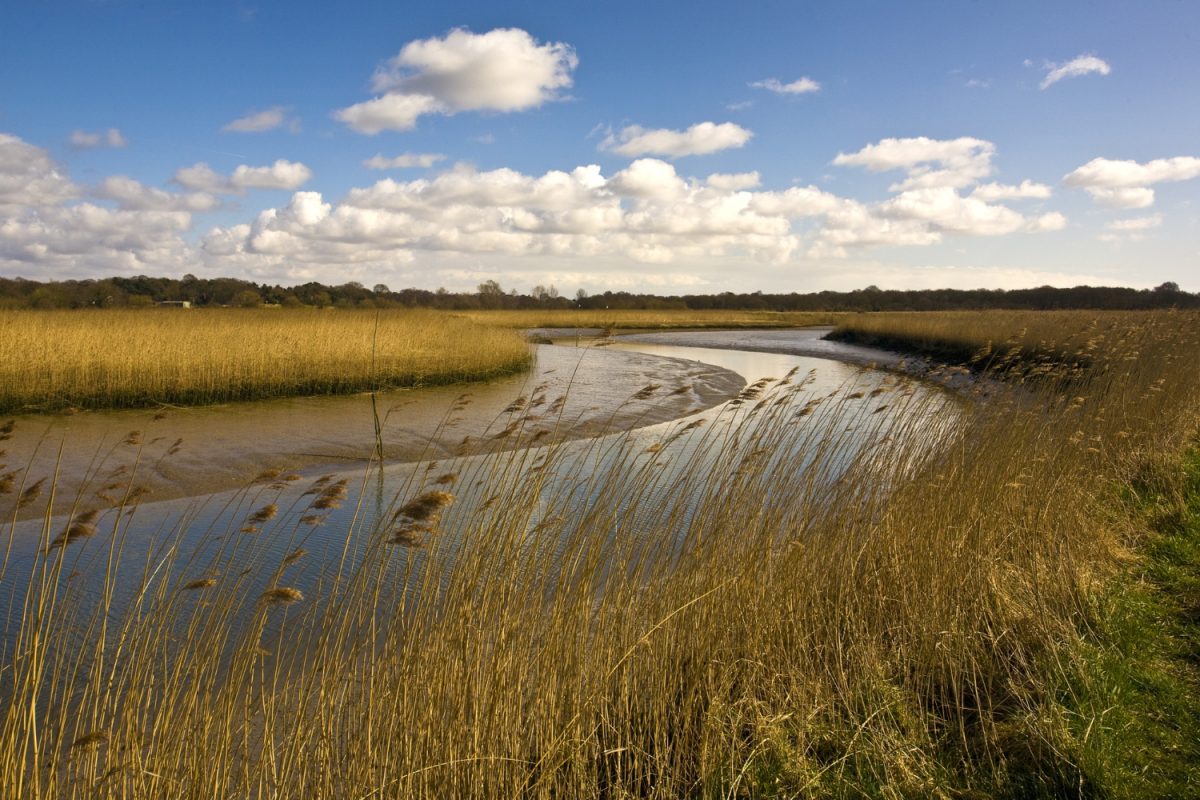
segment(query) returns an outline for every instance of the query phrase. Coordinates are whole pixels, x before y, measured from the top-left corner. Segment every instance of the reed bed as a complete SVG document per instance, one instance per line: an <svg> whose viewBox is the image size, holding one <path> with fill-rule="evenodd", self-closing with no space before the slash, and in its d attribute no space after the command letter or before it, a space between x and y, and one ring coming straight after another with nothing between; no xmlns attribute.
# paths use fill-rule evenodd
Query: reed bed
<svg viewBox="0 0 1200 800"><path fill-rule="evenodd" d="M431 311L380 311L260 309L40 311L0 311L0 412L211 403L297 395L328 394L475 380L520 371L531 361L527 346L516 333Z"/></svg>
<svg viewBox="0 0 1200 800"><path fill-rule="evenodd" d="M544 328L654 329L701 328L779 328L830 325L850 315L840 312L792 312L717 310L617 310L570 309L566 310L496 310L452 312L456 315L483 324L519 329Z"/></svg>
<svg viewBox="0 0 1200 800"><path fill-rule="evenodd" d="M97 534L50 548L66 520L46 520L30 575L0 577L31 587L10 619L15 642L0 666L0 787L19 797L938 797L1138 795L1137 771L1115 782L1092 758L1111 732L1104 708L1077 707L1079 654L1102 612L1096 600L1144 535L1122 501L1124 488L1174 481L1173 458L1200 425L1200 316L1164 314L1105 316L1104 370L1079 372L1077 365L997 387L956 415L893 382L856 385L817 395L798 374L756 382L708 424L681 423L650 445L632 436L598 439L584 458L568 458L562 444L431 465L398 492L378 518L360 512L372 475L357 490L324 477L288 502L263 485L246 489L243 516L276 502L256 535L213 529L204 558L183 545L182 531L160 533L158 555L136 568L125 609L113 605L128 513L90 518ZM346 543L302 593L293 577L313 556L271 558L265 544L277 537L294 553L317 518L339 526ZM100 570L99 595L72 595L71 573ZM1012 329L995 317L989 339L1003 340ZM353 513L328 517L343 501Z"/></svg>
<svg viewBox="0 0 1200 800"><path fill-rule="evenodd" d="M1054 311L1017 311L987 310L955 312L890 312L847 315L838 321L830 337L839 340L903 351L954 363L966 363L977 369L999 370L1019 365L1027 367L1039 362L1047 373L1064 364L1087 365L1097 358L1125 357L1129 354L1122 348L1108 347L1110 339L1119 339L1133 326L1159 321L1154 324L1186 324L1195 317L1189 312L1114 312L1074 310Z"/></svg>

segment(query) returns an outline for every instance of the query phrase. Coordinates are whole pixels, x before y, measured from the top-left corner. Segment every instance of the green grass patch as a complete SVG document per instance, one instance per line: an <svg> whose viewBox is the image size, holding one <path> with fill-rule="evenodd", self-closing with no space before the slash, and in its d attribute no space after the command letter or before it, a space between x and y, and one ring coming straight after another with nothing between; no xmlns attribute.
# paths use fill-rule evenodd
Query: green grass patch
<svg viewBox="0 0 1200 800"><path fill-rule="evenodd" d="M1092 623L1061 696L1068 760L1077 765L1075 794L1111 798L1200 798L1200 449L1193 448L1181 461L1182 481L1145 481L1134 487L1129 498L1136 513L1145 520L1149 529L1134 566L1112 582L1096 603Z"/></svg>

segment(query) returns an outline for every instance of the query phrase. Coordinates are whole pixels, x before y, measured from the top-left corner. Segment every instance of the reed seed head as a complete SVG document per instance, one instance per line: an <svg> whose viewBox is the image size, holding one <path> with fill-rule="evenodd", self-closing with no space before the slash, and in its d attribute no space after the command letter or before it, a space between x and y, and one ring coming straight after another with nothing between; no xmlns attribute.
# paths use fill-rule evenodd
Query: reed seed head
<svg viewBox="0 0 1200 800"><path fill-rule="evenodd" d="M99 730L94 730L83 735L75 739L70 746L70 750L90 750L105 742L109 741L110 735L107 731Z"/></svg>
<svg viewBox="0 0 1200 800"><path fill-rule="evenodd" d="M215 578L208 577L210 578L205 578L193 580L183 585L183 590L195 590L206 589L216 585L217 582Z"/></svg>
<svg viewBox="0 0 1200 800"><path fill-rule="evenodd" d="M270 604L288 604L303 600L303 594L297 589L290 587L274 587L267 590L261 595L261 599Z"/></svg>

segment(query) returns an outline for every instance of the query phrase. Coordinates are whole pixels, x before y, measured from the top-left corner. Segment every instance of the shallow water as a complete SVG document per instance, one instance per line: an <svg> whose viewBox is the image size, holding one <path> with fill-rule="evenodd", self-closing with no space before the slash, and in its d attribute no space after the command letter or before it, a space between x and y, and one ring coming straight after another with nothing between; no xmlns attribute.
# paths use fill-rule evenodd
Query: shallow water
<svg viewBox="0 0 1200 800"><path fill-rule="evenodd" d="M107 607L114 622L159 589L206 577L251 599L282 578L309 598L323 596L361 569L380 570L375 578L430 591L441 579L424 573L429 551L407 548L382 568L366 560L398 507L419 493L441 485L457 497L446 513L437 540L441 570L463 553L506 505L528 509L527 533L549 549L538 558L561 558L589 509L605 503L622 527L635 529L651 545L683 550L697 510L724 487L696 481L695 476L727 475L765 427L768 413L792 415L788 440L776 441L764 468L819 475L815 485L831 485L858 457L899 432L935 442L953 420L954 401L937 387L870 368L823 358L728 348L749 346L801 350L818 340L811 332L703 332L704 348L663 343L662 339L701 341L681 332L618 340L596 348L540 346L537 377L471 388L471 405L452 411L461 389L422 390L389 415L384 429L390 462L382 469L366 467L374 436L367 397L230 406L179 413L153 423L175 432L189 427L197 444L159 462L155 449L170 445L173 433L144 448L136 482L147 465L164 480L177 480L184 496L102 513L94 536L47 554L48 543L66 528L66 519L20 521L12 526L0 589L0 662L14 651L28 577L63 554L62 569L52 577L66 601L87 608ZM117 444L111 457L91 460L136 414L145 421L147 412L118 412L59 422L69 437L65 454L80 446L87 455L78 462L63 458L66 492L54 506L94 507L96 487L114 467L126 465L137 446ZM323 486L346 481L346 496L338 508L316 511L309 488L317 463L328 476ZM241 475L241 487L188 497L207 462L224 477ZM308 473L297 480L267 479L248 485L246 476L280 458ZM794 374L791 386L768 386L770 407L756 395L733 398L747 382ZM797 415L797 409L839 391L836 414ZM252 513L271 502L278 514L243 531ZM458 451L463 435L476 438L483 452ZM569 392L558 413L549 413L561 392ZM520 410L503 410L518 397L526 398ZM292 563L286 558L301 547L309 552ZM82 492L70 497L73 480L84 484ZM454 483L436 484L437 477L450 474ZM330 469L333 454L346 460Z"/></svg>

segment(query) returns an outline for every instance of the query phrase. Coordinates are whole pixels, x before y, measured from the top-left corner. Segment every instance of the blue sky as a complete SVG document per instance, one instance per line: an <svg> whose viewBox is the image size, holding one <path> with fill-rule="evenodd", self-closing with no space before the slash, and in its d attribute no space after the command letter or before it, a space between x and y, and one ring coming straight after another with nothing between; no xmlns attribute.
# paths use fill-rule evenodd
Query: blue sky
<svg viewBox="0 0 1200 800"><path fill-rule="evenodd" d="M1197 3L447 3L49 2L7 7L0 44L0 274L42 279L130 274L230 275L286 284L311 280L464 289L490 278L517 289L552 283L567 294L578 288L687 292L900 288L1116 284L1146 287L1170 280L1200 291L1200 48Z"/></svg>

